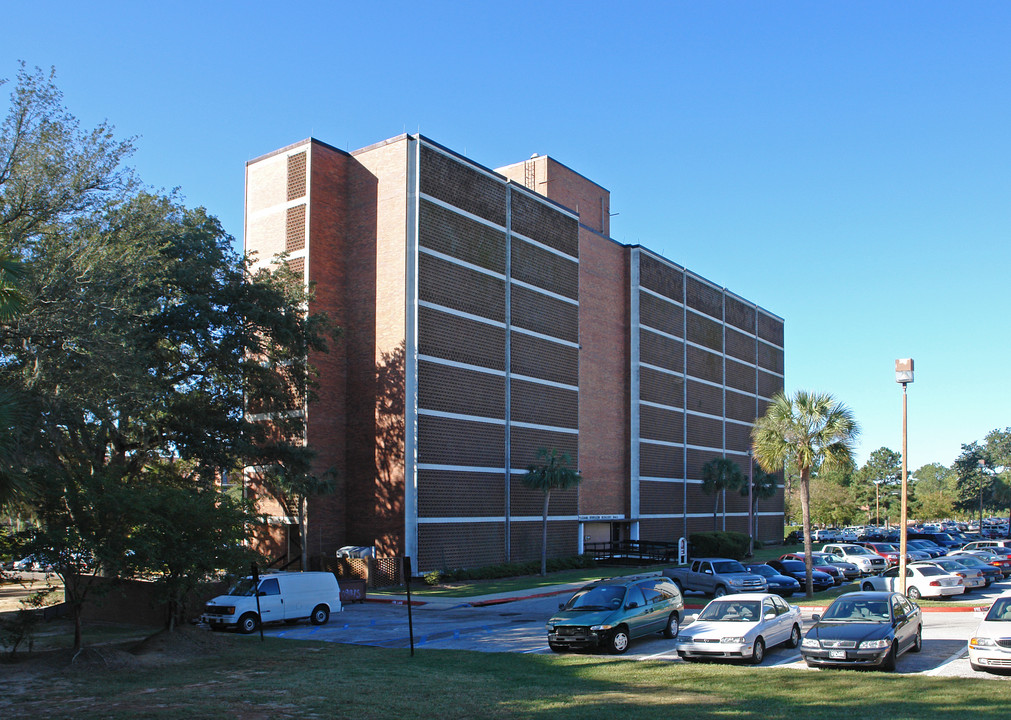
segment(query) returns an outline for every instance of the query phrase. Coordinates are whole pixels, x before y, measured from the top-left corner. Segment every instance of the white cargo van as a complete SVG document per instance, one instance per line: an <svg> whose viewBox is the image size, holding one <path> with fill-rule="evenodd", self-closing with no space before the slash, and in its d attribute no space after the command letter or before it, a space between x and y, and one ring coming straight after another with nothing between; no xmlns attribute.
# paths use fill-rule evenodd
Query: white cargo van
<svg viewBox="0 0 1011 720"><path fill-rule="evenodd" d="M255 589L259 599L259 607L263 622L285 621L291 624L306 618L314 625L322 625L328 621L330 613L342 611L339 585L334 574L327 572L275 572L260 576L259 583ZM235 626L241 633L252 633L258 626L261 617L257 612L257 597L254 593L253 578L249 576L240 580L229 590L228 594L215 597L206 604L200 619L216 630Z"/></svg>

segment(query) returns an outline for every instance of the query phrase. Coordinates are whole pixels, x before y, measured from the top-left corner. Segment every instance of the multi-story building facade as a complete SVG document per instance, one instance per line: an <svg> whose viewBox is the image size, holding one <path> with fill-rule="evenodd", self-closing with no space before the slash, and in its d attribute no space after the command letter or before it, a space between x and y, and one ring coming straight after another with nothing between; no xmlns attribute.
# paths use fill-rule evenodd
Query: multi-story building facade
<svg viewBox="0 0 1011 720"><path fill-rule="evenodd" d="M312 500L309 522L310 554L327 555L343 544L376 545L380 554L413 556L417 570L473 566L537 558L540 552L541 494L524 487L521 478L541 447L569 454L585 479L578 488L551 494L549 553L556 556L580 553L586 541L629 539L668 541L713 527L712 498L701 494L700 467L712 457L730 457L747 470L750 426L783 383L783 320L641 246L625 246L609 238L609 191L546 156L492 171L421 136L402 136L348 154L310 138L247 163L245 243L263 261L286 251L288 265L316 288L313 309L327 311L345 331L330 354L314 359L321 372L319 399L306 408L306 439L319 452L318 467L337 471L338 494ZM756 535L760 539L782 539L782 492L761 505ZM747 498L728 493L721 528L747 531Z"/></svg>

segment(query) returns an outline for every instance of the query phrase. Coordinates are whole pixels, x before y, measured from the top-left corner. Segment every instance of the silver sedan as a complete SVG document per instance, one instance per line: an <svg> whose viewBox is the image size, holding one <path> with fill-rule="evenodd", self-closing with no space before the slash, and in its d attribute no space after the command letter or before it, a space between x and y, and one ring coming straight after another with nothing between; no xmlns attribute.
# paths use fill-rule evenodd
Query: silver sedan
<svg viewBox="0 0 1011 720"><path fill-rule="evenodd" d="M676 649L680 657L688 661L696 659L744 659L753 664L761 663L768 647L783 644L794 649L800 644L802 620L799 608L788 604L779 595L755 593L729 596L714 599L700 613L694 622L682 626L676 639Z"/></svg>

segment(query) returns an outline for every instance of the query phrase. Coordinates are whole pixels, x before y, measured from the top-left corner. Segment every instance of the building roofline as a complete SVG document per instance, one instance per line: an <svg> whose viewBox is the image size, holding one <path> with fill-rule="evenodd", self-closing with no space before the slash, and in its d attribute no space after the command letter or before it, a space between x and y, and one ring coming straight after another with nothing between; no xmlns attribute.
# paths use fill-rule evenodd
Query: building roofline
<svg viewBox="0 0 1011 720"><path fill-rule="evenodd" d="M738 300L770 317L780 320L785 324L785 319L754 302L745 298L739 294L728 289L727 287L708 279L696 272L668 259L658 252L640 244L627 245L628 248L637 248L668 264L673 266L705 283L710 286L732 296Z"/></svg>
<svg viewBox="0 0 1011 720"><path fill-rule="evenodd" d="M300 146L313 144L343 155L350 156L350 154L336 147L312 137L309 137L304 139L275 150L247 161L245 163L247 167L253 164L278 155L286 153Z"/></svg>

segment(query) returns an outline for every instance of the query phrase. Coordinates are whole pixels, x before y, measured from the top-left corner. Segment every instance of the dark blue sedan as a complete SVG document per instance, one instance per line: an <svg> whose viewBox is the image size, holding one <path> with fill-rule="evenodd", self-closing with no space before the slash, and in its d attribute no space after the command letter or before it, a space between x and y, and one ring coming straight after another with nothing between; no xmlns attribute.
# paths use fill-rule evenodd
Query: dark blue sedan
<svg viewBox="0 0 1011 720"><path fill-rule="evenodd" d="M796 560L773 560L766 563L780 574L792 577L798 581L803 589L806 585L806 567L804 562ZM812 572L812 583L814 591L822 591L835 586L834 578L826 573L814 570Z"/></svg>
<svg viewBox="0 0 1011 720"><path fill-rule="evenodd" d="M748 564L744 566L749 572L763 576L767 582L769 592L777 594L783 597L790 597L796 592L801 592L801 586L799 582L792 577L781 574L767 564Z"/></svg>
<svg viewBox="0 0 1011 720"><path fill-rule="evenodd" d="M922 615L919 607L899 593L885 592L858 592L841 595L828 607L823 615L814 615L815 624L807 633L801 644L801 654L808 666L868 666L894 671L897 657L906 651L919 652L922 647Z"/></svg>

